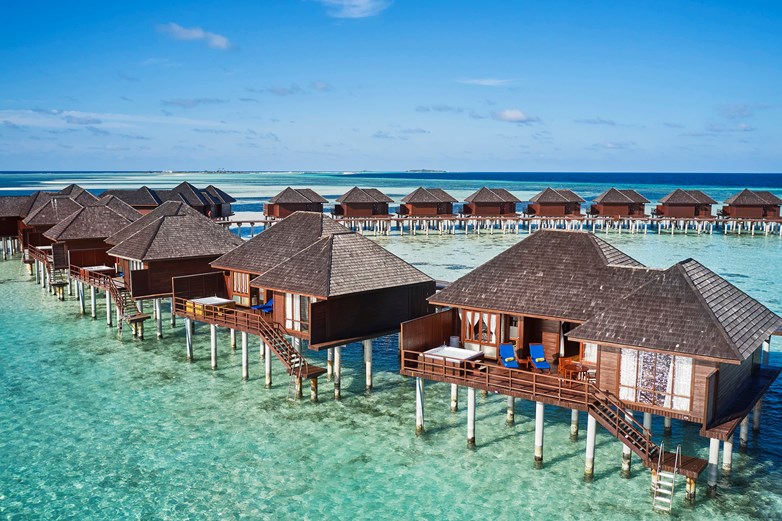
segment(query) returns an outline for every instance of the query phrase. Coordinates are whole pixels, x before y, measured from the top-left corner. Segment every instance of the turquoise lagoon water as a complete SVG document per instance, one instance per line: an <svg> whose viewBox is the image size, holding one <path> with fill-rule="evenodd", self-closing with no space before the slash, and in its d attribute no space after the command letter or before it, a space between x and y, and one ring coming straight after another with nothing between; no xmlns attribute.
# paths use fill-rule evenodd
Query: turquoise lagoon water
<svg viewBox="0 0 782 521"><path fill-rule="evenodd" d="M273 389L263 388L262 364L251 356L251 380L242 383L239 353L230 351L228 332L220 331L219 370L210 370L208 328L198 327L195 339L196 361L185 363L183 325L164 326L164 338L134 339L127 330L122 338L104 323L103 299L99 299L98 321L80 315L73 296L61 303L35 284L20 261L0 262L0 516L10 519L322 519L522 519L532 517L543 519L660 519L651 509L649 473L635 459L632 479L619 477L621 444L599 428L594 482L583 483L585 416L581 417L582 436L576 443L569 440L569 411L546 407L545 469L533 470L534 405L517 400L516 425L505 426L505 400L500 396L477 397L477 449L466 448L466 393L460 394L461 411L449 412L449 386L429 383L426 387L426 434L415 436L414 381L400 376L395 335L375 341L375 391L364 393L363 366L359 345L344 349L343 400L333 401L331 384L322 379L320 404L287 401L288 378L275 360ZM701 478L695 505L683 501L683 480L679 479L673 519L782 519L782 384L776 382L765 401L761 434L751 435L747 454L735 453L732 475L720 478L717 498L706 498L706 480ZM693 256L782 314L782 283L778 278L782 241L779 237L612 235L603 236L644 263L659 267ZM438 279L453 279L525 237L516 235L381 237L375 240ZM707 456L707 441L697 436L698 427L676 422L668 446L681 443L686 453ZM771 363L782 364L778 337L772 343ZM325 365L324 355L310 354L311 359ZM653 429L660 434L663 425L656 418Z"/></svg>

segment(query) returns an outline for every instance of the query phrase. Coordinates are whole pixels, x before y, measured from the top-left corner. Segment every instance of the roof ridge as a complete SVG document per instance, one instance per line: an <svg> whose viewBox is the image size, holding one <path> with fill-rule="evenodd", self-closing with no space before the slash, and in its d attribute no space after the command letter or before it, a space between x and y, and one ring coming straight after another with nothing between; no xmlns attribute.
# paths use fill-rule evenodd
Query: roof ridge
<svg viewBox="0 0 782 521"><path fill-rule="evenodd" d="M694 292L699 303L707 312L712 322L716 324L723 339L727 342L728 346L735 355L738 360L743 360L744 358L735 343L730 337L719 319L689 275L684 267L684 263L691 262L695 262L710 272L719 277L717 274L696 260L690 257L676 263L672 268L676 269L683 277L688 285ZM721 279L730 284L728 281L721 277Z"/></svg>
<svg viewBox="0 0 782 521"><path fill-rule="evenodd" d="M334 235L327 236L329 248L327 264L326 275L326 289L327 293L326 298L332 294L332 289L331 285L333 264L334 246Z"/></svg>

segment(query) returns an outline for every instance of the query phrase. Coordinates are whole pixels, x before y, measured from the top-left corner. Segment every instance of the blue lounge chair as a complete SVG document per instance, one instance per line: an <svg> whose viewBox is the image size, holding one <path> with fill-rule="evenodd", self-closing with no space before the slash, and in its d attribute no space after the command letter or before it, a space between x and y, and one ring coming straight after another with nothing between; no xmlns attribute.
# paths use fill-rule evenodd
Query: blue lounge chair
<svg viewBox="0 0 782 521"><path fill-rule="evenodd" d="M545 358L544 346L540 343L529 343L529 349L530 353L529 360L534 368L541 371L551 371L551 367Z"/></svg>
<svg viewBox="0 0 782 521"><path fill-rule="evenodd" d="M520 367L515 354L515 348L513 344L509 343L504 343L499 345L499 357L501 362L504 367L517 369Z"/></svg>
<svg viewBox="0 0 782 521"><path fill-rule="evenodd" d="M251 309L259 310L264 313L271 313L273 310L273 298L266 302L265 304L261 305L252 306Z"/></svg>

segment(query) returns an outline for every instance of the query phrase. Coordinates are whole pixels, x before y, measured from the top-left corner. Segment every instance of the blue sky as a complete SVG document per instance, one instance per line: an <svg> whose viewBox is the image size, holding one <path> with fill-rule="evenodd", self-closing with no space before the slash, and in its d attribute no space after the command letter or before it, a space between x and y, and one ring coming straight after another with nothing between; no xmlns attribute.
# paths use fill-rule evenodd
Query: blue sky
<svg viewBox="0 0 782 521"><path fill-rule="evenodd" d="M4 5L0 30L0 169L102 170L167 169L318 170L398 170L423 168L471 171L648 171L781 172L782 156L782 2L659 1L261 0L249 2L138 2L15 2Z"/></svg>

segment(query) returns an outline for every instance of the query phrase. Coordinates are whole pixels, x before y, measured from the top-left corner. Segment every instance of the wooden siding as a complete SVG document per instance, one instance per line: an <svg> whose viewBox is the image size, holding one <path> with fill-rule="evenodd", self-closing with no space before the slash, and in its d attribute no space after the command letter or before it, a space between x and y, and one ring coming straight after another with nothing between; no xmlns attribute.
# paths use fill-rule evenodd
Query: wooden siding
<svg viewBox="0 0 782 521"><path fill-rule="evenodd" d="M377 215L384 216L389 214L388 203L342 203L335 206L335 215L338 215L346 217L369 217Z"/></svg>
<svg viewBox="0 0 782 521"><path fill-rule="evenodd" d="M580 215L580 203L529 203L527 213L533 215L544 217L559 217L572 215L576 216Z"/></svg>
<svg viewBox="0 0 782 521"><path fill-rule="evenodd" d="M351 339L366 338L380 335L399 328L401 323L430 313L434 310L425 299L435 293L435 282L431 281L412 285L388 288L374 291L342 296L318 302L310 305L310 330L311 348L317 349L341 344ZM277 294L275 294L275 321L277 318Z"/></svg>
<svg viewBox="0 0 782 521"><path fill-rule="evenodd" d="M763 218L764 212L763 206L740 206L724 205L723 210L725 215L737 218L746 218L759 219Z"/></svg>
<svg viewBox="0 0 782 521"><path fill-rule="evenodd" d="M752 377L754 365L753 357L749 357L739 365L731 364L719 364L718 368L719 372L719 380L715 395L716 403L714 406L717 417L722 417L734 403L736 399L741 397L741 390L748 384Z"/></svg>
<svg viewBox="0 0 782 521"><path fill-rule="evenodd" d="M16 236L18 232L18 226L17 221L20 219L16 217L4 217L0 219L0 237L9 237Z"/></svg>
<svg viewBox="0 0 782 521"><path fill-rule="evenodd" d="M135 298L141 298L156 295L170 295L172 290L172 277L209 273L217 270L212 269L208 264L217 257L211 256L192 259L188 259L164 261L156 261L147 263L147 269L131 271L130 280L131 295ZM145 280L133 280L137 273Z"/></svg>
<svg viewBox="0 0 782 521"><path fill-rule="evenodd" d="M593 215L612 217L645 216L645 205L641 203L625 204L607 204L593 204L590 209L590 213Z"/></svg>
<svg viewBox="0 0 782 521"><path fill-rule="evenodd" d="M516 203L465 203L463 209L463 215L480 216L512 215L516 213Z"/></svg>
<svg viewBox="0 0 782 521"><path fill-rule="evenodd" d="M401 350L423 351L444 344L448 345L451 336L458 336L460 331L459 316L458 309L453 308L447 310L427 315L402 323L399 345Z"/></svg>
<svg viewBox="0 0 782 521"><path fill-rule="evenodd" d="M404 203L400 205L400 215L419 216L453 215L453 207L452 203Z"/></svg>
<svg viewBox="0 0 782 521"><path fill-rule="evenodd" d="M297 211L323 212L323 203L283 203L279 204L267 203L264 206L264 215L271 217L284 218Z"/></svg>

